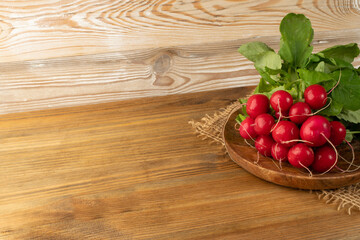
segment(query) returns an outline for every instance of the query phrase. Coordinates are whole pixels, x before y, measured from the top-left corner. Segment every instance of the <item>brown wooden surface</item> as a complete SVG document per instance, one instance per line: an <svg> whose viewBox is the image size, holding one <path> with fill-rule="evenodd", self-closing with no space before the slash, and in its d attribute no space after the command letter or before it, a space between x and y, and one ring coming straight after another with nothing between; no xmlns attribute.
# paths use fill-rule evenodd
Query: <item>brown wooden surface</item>
<svg viewBox="0 0 360 240"><path fill-rule="evenodd" d="M211 113L252 90L250 89L234 89L210 92L133 100L97 105L5 115L0 117L0 157L1 161L0 176L0 239L212 239L357 239L360 235L360 213L355 211L350 216L344 211L337 211L337 205L327 205L314 194L269 183L249 174L225 156L219 146L203 141L195 136L188 121Z"/></svg>
<svg viewBox="0 0 360 240"><path fill-rule="evenodd" d="M360 144L358 140L354 140L352 144L355 154L353 165L341 159L339 159L336 165L341 169L350 170L347 172L342 172L338 169L334 169L325 174L317 173L312 170L310 165L309 170L313 172L311 174L306 170L293 167L286 161L281 164L277 161L271 158L258 155L256 149L248 146L252 141L246 143L239 133L239 132L234 129L236 123L235 118L242 111L235 111L229 118L225 126L223 133L226 149L231 159L250 173L260 178L270 182L284 186L300 189L320 190L325 189L333 189L352 185L360 182L360 169L356 166L360 166ZM349 148L345 143L337 147L338 153L346 159L351 160L353 156Z"/></svg>
<svg viewBox="0 0 360 240"><path fill-rule="evenodd" d="M303 13L311 20L315 31L314 42L314 52L333 45L353 42L360 43L360 11L359 2L355 0L340 1L336 0L321 1L315 0L195 0L128 0L108 0L104 1L88 0L75 0L55 1L34 0L30 1L0 1L0 114L113 101L125 99L202 91L252 85L256 85L259 78L251 63L237 53L237 48L242 44L249 41L263 41L278 51L280 21L288 12ZM354 65L359 66L360 58L356 58Z"/></svg>

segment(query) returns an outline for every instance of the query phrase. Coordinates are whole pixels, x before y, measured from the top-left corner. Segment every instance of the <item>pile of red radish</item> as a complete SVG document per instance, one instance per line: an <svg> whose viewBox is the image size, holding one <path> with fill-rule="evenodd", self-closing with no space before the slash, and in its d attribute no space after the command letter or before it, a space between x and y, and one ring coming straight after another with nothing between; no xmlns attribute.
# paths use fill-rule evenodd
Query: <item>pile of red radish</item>
<svg viewBox="0 0 360 240"><path fill-rule="evenodd" d="M304 93L304 102L298 102L294 103L292 96L286 91L280 90L273 93L270 98L262 94L255 94L249 97L246 106L246 113L250 116L241 122L239 130L241 136L245 139L252 139L255 143L255 147L259 153L267 157L270 157L281 162L287 161L293 166L297 168L304 168L308 170L323 173L327 172L334 168L338 160L338 154L335 147L340 144L345 140L346 130L345 126L340 122L336 121L330 121L326 118L317 114L319 109L326 108L327 96L325 88L317 84L307 87Z"/></svg>

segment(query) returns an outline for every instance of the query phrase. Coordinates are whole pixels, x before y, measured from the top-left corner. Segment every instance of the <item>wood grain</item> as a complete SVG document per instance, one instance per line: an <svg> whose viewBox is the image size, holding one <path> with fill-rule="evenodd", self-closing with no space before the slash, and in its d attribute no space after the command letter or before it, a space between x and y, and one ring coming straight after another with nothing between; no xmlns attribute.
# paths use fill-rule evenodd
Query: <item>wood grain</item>
<svg viewBox="0 0 360 240"><path fill-rule="evenodd" d="M103 1L89 0L79 0L53 1L35 0L30 3L26 1L5 1L0 4L2 39L0 54L2 61L15 61L90 54L128 50L184 45L201 44L211 42L218 42L263 36L278 36L279 21L289 12L304 13L313 21L315 32L334 30L359 29L358 25L360 10L358 1L354 0L340 1L336 0L328 1L297 1L273 0L249 1L209 0L205 1L175 0L136 0L132 1L110 0Z"/></svg>
<svg viewBox="0 0 360 240"><path fill-rule="evenodd" d="M252 39L210 44L203 46L182 46L171 48L162 48L132 51L127 51L90 55L18 62L4 63L0 65L0 71L3 78L0 84L0 114L15 112L61 107L121 100L144 97L165 95L204 91L212 89L217 89L256 85L259 79L259 75L255 70L252 63L240 55L237 51L238 46ZM315 51L319 51L333 45L351 42L357 42L360 38L360 31L350 30L327 33L323 35L318 34L314 41ZM256 40L265 42L275 49L278 48L279 41L278 37L265 37ZM355 67L360 64L360 58L356 58L354 63ZM343 34L343 38L338 37Z"/></svg>
<svg viewBox="0 0 360 240"><path fill-rule="evenodd" d="M0 176L0 239L22 239L209 239L322 239L327 238L350 239L359 234L360 215L355 212L350 216L344 211L337 211L335 205L326 205L313 194L268 183L247 173L225 156L220 148L196 137L188 123L192 119L198 119L211 112L250 92L252 88L238 88L226 90L134 100L78 107L4 115L0 116L0 157L1 161Z"/></svg>
<svg viewBox="0 0 360 240"><path fill-rule="evenodd" d="M287 12L303 13L311 19L315 32L315 51L337 44L345 44L351 42L360 43L359 29L360 11L358 1L351 0L345 1L332 0L328 1L290 1L280 0L258 1L252 0L244 1L224 0L220 1L156 0L114 1L77 0L53 1L34 0L36 1L2 1L0 5L0 114L105 102L151 96L157 96L254 85L258 82L258 77L251 63L235 51L242 44L249 41L263 41L277 49L279 40L279 23ZM359 67L360 60L358 57L354 64Z"/></svg>

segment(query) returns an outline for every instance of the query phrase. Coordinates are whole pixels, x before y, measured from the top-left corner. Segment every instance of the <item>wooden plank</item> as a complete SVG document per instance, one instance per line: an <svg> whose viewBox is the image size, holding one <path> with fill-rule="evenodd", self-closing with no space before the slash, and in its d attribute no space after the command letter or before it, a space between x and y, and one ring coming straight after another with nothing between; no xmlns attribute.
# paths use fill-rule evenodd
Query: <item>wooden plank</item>
<svg viewBox="0 0 360 240"><path fill-rule="evenodd" d="M3 78L0 83L0 114L51 108L64 107L145 97L184 93L254 85L258 84L259 76L254 69L253 64L238 53L237 49L240 45L253 39L241 40L203 45L194 45L152 49L116 52L72 57L4 63L0 65L0 71ZM360 43L360 31L347 30L332 32L324 32L315 35L314 46L316 52L333 45L354 42ZM265 42L277 51L279 43L279 37L261 37L256 40ZM360 57L353 62L356 67L360 64Z"/></svg>
<svg viewBox="0 0 360 240"><path fill-rule="evenodd" d="M143 97L203 91L253 85L257 84L259 78L251 64L235 51L243 43L250 41L264 41L276 49L279 41L279 23L287 12L303 13L311 19L315 32L315 51L333 45L359 41L360 5L355 1L321 1L249 0L245 1L223 0L192 1L188 0L139 0L131 1L109 0L99 2L94 0L57 0L51 1L36 0L32 1L4 1L0 3L0 114L98 103ZM359 65L359 57L354 64Z"/></svg>
<svg viewBox="0 0 360 240"><path fill-rule="evenodd" d="M4 1L0 3L0 19L1 33L0 62L17 61L92 54L124 50L145 49L157 47L169 47L183 45L201 44L209 42L218 42L263 36L273 36L278 35L279 23L286 13L293 12L306 14L312 21L316 32L334 30L358 29L360 5L355 1L318 1L306 0L302 1L268 0L255 1L211 0L204 1L182 0L137 0L131 1L109 0L99 2L94 0L79 0L53 1L35 0L30 3L26 1Z"/></svg>
<svg viewBox="0 0 360 240"><path fill-rule="evenodd" d="M5 239L223 239L262 239L266 238L281 239L321 239L325 238L348 239L359 235L360 218L356 211L351 217L344 211L337 211L335 205L327 205L308 192L277 186L258 179L245 172L224 155L220 148L196 137L187 122L192 119L198 119L250 92L252 88L226 90L134 100L71 108L11 114L0 116L0 157L2 165L0 169L0 238Z"/></svg>

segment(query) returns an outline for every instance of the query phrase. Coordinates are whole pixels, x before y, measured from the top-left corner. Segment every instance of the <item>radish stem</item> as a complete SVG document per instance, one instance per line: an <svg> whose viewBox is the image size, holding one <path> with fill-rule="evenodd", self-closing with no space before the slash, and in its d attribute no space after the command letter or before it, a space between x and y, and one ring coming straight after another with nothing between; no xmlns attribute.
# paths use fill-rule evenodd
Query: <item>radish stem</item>
<svg viewBox="0 0 360 240"><path fill-rule="evenodd" d="M336 84L335 85L327 94L328 95L337 87L340 81L341 77L341 67L340 69L339 78Z"/></svg>

